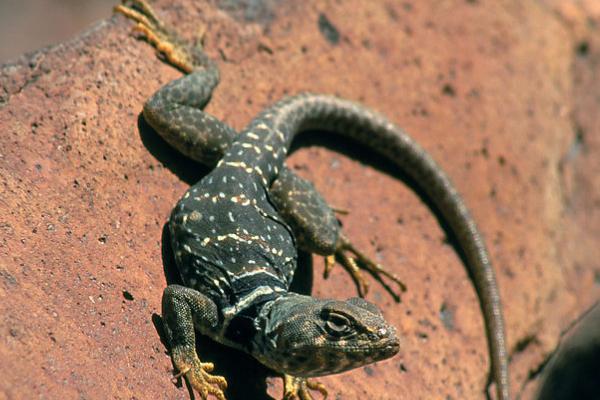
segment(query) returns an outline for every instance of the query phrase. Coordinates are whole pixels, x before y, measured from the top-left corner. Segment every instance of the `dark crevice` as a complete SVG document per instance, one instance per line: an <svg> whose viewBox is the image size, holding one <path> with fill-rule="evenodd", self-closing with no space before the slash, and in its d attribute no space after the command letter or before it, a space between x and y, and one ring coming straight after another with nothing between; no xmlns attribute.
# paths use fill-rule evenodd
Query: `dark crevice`
<svg viewBox="0 0 600 400"><path fill-rule="evenodd" d="M340 34L338 30L328 18L325 14L321 13L318 19L318 24L319 30L328 42L333 45L337 45L340 40Z"/></svg>
<svg viewBox="0 0 600 400"><path fill-rule="evenodd" d="M576 47L576 54L581 57L584 57L588 55L590 51L590 46L588 41L587 40L583 40L578 43Z"/></svg>
<svg viewBox="0 0 600 400"><path fill-rule="evenodd" d="M560 179L560 190L563 206L565 210L570 210L572 207L572 196L574 195L573 190L568 191L567 174L567 168L573 168L576 160L582 155L586 153L586 149L585 132L583 128L577 124L575 124L573 138L569 147L565 153L560 159L557 166Z"/></svg>
<svg viewBox="0 0 600 400"><path fill-rule="evenodd" d="M539 343L539 342L536 335L535 334L531 334L524 337L516 343L512 353L513 357L516 354L524 352L527 348L533 344L535 344Z"/></svg>

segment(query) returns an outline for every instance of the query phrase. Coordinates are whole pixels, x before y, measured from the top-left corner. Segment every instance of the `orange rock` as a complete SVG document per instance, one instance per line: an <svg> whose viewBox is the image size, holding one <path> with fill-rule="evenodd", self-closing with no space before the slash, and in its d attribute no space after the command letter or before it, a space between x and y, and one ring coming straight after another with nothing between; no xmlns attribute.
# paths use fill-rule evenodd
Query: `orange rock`
<svg viewBox="0 0 600 400"><path fill-rule="evenodd" d="M527 378L556 344L560 331L599 295L600 181L600 120L596 111L600 87L597 77L598 35L573 35L550 6L537 2L466 2L450 4L435 1L391 2L262 2L262 8L222 8L181 0L174 7L164 0L156 6L167 21L175 23L188 38L195 37L200 23L207 25L206 48L220 62L223 80L207 110L240 129L259 111L283 95L306 91L332 93L361 102L381 112L409 131L443 166L465 198L487 240L503 296L510 349L516 349L512 361L513 392L533 393ZM139 115L145 98L180 73L157 60L151 47L130 36L131 23L118 16L100 24L67 43L21 57L0 69L0 223L0 398L190 398L186 389L170 383L172 367L157 329L162 291L173 272L161 239L163 226L174 202L204 171L169 149L144 123ZM357 399L481 398L489 364L480 311L473 288L457 253L445 241L446 234L424 202L375 157L350 144L313 137L288 160L291 167L314 182L330 203L351 213L340 217L350 238L403 278L410 288L398 305L378 285L372 284L369 298L377 303L403 336L401 354L393 359L341 375L324 378L332 398ZM231 399L280 397L281 383L248 357L201 339L198 348L204 360L216 362L217 373L229 377ZM346 298L356 294L349 277L337 268L327 282L321 279L321 260L315 262L312 291L316 296Z"/></svg>

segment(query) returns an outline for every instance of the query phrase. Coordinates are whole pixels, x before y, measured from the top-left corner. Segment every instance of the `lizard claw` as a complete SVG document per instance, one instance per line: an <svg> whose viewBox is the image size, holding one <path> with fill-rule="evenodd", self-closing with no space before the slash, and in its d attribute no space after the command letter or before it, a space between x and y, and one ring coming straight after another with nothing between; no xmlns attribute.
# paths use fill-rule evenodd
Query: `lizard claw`
<svg viewBox="0 0 600 400"><path fill-rule="evenodd" d="M224 377L210 374L214 368L214 363L202 363L196 354L194 349L182 348L175 348L172 352L172 358L176 368L179 372L172 378L176 380L184 376L192 388L198 392L203 400L208 399L209 394L220 400L225 400L224 390L227 388L227 382Z"/></svg>
<svg viewBox="0 0 600 400"><path fill-rule="evenodd" d="M134 32L138 33L156 48L161 55L170 63L184 72L189 73L193 70L194 65L184 41L174 32L168 29L165 25L158 17L146 0L123 0L121 4L114 7L113 12L122 14L137 23L133 30Z"/></svg>
<svg viewBox="0 0 600 400"><path fill-rule="evenodd" d="M363 298L367 294L369 287L367 282L360 271L361 267L371 273L381 282L394 298L396 301L400 301L400 296L390 288L383 282L382 276L386 277L397 284L401 292L405 292L407 289L406 285L395 275L386 270L383 266L373 261L358 249L344 236L340 234L335 254L325 257L325 266L324 277L327 278L331 270L335 264L336 257L337 257L356 283L359 296Z"/></svg>
<svg viewBox="0 0 600 400"><path fill-rule="evenodd" d="M323 384L317 381L306 378L294 377L286 374L284 377L284 395L283 400L314 400L313 396L310 394L310 390L321 392L324 400L327 398L328 393Z"/></svg>
<svg viewBox="0 0 600 400"><path fill-rule="evenodd" d="M348 272L354 281L357 287L358 293L360 297L365 297L368 292L369 287L368 283L361 274L360 269L354 259L345 254L339 247L334 255L325 256L325 261L324 278L327 279L336 262L336 255L340 258L341 263Z"/></svg>

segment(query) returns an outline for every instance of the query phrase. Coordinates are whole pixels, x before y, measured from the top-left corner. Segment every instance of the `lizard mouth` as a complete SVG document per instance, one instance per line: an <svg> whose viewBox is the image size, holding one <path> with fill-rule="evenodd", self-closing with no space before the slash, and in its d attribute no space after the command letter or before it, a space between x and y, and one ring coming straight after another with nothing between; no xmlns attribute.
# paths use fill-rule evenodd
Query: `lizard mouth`
<svg viewBox="0 0 600 400"><path fill-rule="evenodd" d="M383 359L388 358L398 353L400 349L400 344L398 339L396 337L378 341L380 342L365 341L352 344L345 342L329 343L328 347L337 349L341 352L356 355L371 355L376 359Z"/></svg>
<svg viewBox="0 0 600 400"><path fill-rule="evenodd" d="M356 353L372 354L376 354L380 355L384 358L389 357L399 352L400 344L398 340L387 340L384 342L375 344L371 342L360 346L358 346L354 349Z"/></svg>
<svg viewBox="0 0 600 400"><path fill-rule="evenodd" d="M390 357L398 353L400 349L400 344L398 340L395 341L384 346L381 350L381 351L385 358Z"/></svg>
<svg viewBox="0 0 600 400"><path fill-rule="evenodd" d="M353 345L346 343L345 345L357 353L381 355L381 358L387 358L399 352L400 346L400 342L393 329L391 330L380 330L378 333L379 338L375 341L373 336L368 340L361 341Z"/></svg>
<svg viewBox="0 0 600 400"><path fill-rule="evenodd" d="M305 350L291 355L291 359L301 360L297 365L286 365L289 374L293 375L310 377L321 376L330 374L343 372L355 368L390 358L399 352L400 345L398 339L393 339L374 343L366 341L362 343L348 344L344 345L340 343L332 344L326 348L314 349L311 353Z"/></svg>

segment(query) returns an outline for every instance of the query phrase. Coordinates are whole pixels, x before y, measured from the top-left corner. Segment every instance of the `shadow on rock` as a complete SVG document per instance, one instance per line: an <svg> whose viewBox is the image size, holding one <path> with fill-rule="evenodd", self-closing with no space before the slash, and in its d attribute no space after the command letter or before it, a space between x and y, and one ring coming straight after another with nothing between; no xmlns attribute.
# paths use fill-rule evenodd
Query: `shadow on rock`
<svg viewBox="0 0 600 400"><path fill-rule="evenodd" d="M566 332L555 352L544 369L542 381L536 397L537 400L565 400L570 399L587 400L600 399L600 303L596 303L585 315Z"/></svg>

